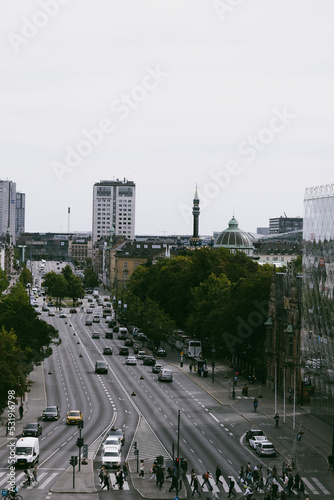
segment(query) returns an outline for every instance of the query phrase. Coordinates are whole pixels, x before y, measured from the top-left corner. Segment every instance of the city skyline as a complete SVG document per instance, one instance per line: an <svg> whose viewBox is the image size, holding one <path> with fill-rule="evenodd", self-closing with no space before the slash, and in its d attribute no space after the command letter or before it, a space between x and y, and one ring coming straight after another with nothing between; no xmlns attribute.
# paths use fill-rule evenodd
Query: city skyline
<svg viewBox="0 0 334 500"><path fill-rule="evenodd" d="M333 34L331 24L334 5L327 0L319 7L312 1L281 2L277 5L261 0L252 2L212 1L194 6L187 1L170 1L157 5L151 0L140 3L130 0L126 5L102 0L92 6L89 1L39 0L28 3L18 0L15 5L3 4L0 25L3 43L0 49L2 77L0 84L1 179L11 179L26 196L26 232L68 232L68 206L71 210L71 231L90 231L92 227L93 184L102 179L130 178L136 185L136 234L192 234L192 196L197 184L200 203L199 235L225 230L233 214L244 231L255 232L257 227L268 227L270 217L303 217L303 201L306 188L332 183L333 69Z"/></svg>

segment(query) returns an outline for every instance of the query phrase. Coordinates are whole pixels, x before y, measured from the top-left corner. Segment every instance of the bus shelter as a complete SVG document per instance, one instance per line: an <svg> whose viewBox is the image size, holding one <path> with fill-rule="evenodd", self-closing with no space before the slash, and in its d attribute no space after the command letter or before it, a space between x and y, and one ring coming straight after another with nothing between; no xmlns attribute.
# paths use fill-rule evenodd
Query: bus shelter
<svg viewBox="0 0 334 500"><path fill-rule="evenodd" d="M207 377L208 375L207 359L200 357L194 357L193 360L193 370L196 371L197 371L198 375L202 377Z"/></svg>

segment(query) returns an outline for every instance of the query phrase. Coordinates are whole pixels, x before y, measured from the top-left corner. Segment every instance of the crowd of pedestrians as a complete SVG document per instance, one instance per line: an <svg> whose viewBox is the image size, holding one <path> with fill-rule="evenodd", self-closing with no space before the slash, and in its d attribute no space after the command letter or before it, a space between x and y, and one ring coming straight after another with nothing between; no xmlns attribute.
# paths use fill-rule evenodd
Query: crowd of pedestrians
<svg viewBox="0 0 334 500"><path fill-rule="evenodd" d="M123 466L118 469L116 473L116 483L112 485L114 489L117 485L119 490L123 490L124 481L127 481L128 472L129 472L128 466L127 462L124 462ZM104 490L104 488L110 489L110 480L108 471L103 465L99 473L99 484L101 488L101 490Z"/></svg>

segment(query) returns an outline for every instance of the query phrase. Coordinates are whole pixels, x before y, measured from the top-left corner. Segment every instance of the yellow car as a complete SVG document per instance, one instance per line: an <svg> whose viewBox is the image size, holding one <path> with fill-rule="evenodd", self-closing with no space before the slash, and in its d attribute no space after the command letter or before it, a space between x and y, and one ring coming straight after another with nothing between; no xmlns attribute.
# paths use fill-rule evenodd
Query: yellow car
<svg viewBox="0 0 334 500"><path fill-rule="evenodd" d="M78 422L83 420L83 416L80 410L73 410L68 412L67 411L66 423L69 424L78 424Z"/></svg>

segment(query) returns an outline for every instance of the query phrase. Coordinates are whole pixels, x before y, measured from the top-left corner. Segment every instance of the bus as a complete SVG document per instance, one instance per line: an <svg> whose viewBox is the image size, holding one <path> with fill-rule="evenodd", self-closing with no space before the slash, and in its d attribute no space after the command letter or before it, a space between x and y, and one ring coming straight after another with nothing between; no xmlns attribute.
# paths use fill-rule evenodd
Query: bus
<svg viewBox="0 0 334 500"><path fill-rule="evenodd" d="M192 358L201 356L202 352L202 348L201 341L194 339L189 338L185 340L184 352L185 356L189 358Z"/></svg>

